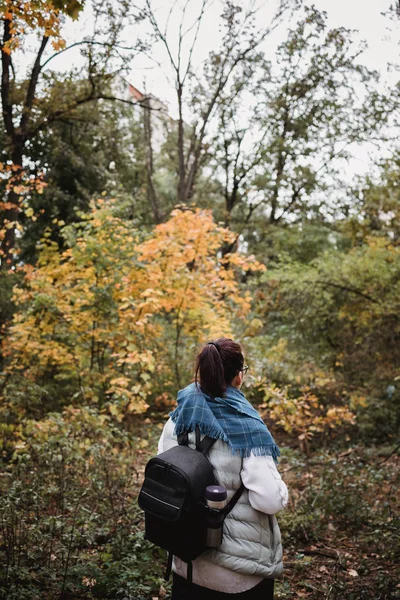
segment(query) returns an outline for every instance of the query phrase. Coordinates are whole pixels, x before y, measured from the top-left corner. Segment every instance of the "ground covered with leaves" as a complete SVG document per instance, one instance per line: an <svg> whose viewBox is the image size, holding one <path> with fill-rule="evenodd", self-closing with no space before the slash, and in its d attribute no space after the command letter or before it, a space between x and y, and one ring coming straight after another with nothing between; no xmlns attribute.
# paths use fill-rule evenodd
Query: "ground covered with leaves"
<svg viewBox="0 0 400 600"><path fill-rule="evenodd" d="M348 600L400 598L400 584L398 576L399 544L399 506L398 487L400 460L391 447L369 448L353 446L342 452L317 452L308 460L300 459L294 454L287 454L282 462L282 472L290 490L289 506L280 516L285 552L285 577L278 585L277 598L344 599Z"/></svg>
<svg viewBox="0 0 400 600"><path fill-rule="evenodd" d="M0 597L10 600L50 600L62 598L66 600L135 600L168 599L171 587L163 581L166 555L148 543L143 537L143 518L136 501L146 461L154 452L162 424L145 419L135 425L136 435L123 436L107 422L99 425L96 417L77 413L76 420L67 426L62 419L53 418L27 441L20 458L1 470ZM276 586L276 599L302 598L338 600L391 599L400 598L397 568L399 557L398 489L400 460L394 446L366 447L354 444L340 451L314 449L308 458L289 444L284 443L280 470L290 489L290 504L279 516L285 552L285 576ZM87 441L81 436L84 429Z"/></svg>

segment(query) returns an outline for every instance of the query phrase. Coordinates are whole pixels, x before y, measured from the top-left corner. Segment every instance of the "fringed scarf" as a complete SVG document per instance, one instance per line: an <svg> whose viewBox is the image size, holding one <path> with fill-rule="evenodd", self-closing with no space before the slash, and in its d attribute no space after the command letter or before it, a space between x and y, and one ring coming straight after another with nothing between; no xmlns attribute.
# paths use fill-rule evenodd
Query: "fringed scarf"
<svg viewBox="0 0 400 600"><path fill-rule="evenodd" d="M233 454L246 458L252 453L257 456L272 456L276 463L280 453L279 448L258 413L247 400L242 392L234 387L228 386L224 398L212 398L204 394L195 382L178 392L177 401L178 407L169 415L175 424L175 434L179 435L185 431L192 432L198 427L201 433L215 439L220 439L227 443L231 449Z"/></svg>

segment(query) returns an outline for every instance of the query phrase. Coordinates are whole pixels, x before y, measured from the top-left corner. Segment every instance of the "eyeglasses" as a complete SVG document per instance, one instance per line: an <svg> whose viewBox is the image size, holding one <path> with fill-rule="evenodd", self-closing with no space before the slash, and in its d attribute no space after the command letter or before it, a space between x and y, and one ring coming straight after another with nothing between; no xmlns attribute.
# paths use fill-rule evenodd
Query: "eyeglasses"
<svg viewBox="0 0 400 600"><path fill-rule="evenodd" d="M249 366L248 365L244 365L244 367L240 370L242 371L244 375L246 375L249 369Z"/></svg>

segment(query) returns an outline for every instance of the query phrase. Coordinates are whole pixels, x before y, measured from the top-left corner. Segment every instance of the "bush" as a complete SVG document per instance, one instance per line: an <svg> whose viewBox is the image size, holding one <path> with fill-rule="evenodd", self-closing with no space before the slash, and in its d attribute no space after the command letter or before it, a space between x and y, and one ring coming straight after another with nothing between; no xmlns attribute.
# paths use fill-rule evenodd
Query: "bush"
<svg viewBox="0 0 400 600"><path fill-rule="evenodd" d="M159 555L143 538L136 500L138 474L135 469L142 448L148 442L116 427L109 416L100 414L96 410L68 408L63 414L51 414L45 421L28 423L16 448L13 460L0 475L0 506L1 524L0 547L0 596L12 600L63 597L84 598L128 598L141 599L148 598L151 590L158 590L160 584Z"/></svg>
<svg viewBox="0 0 400 600"><path fill-rule="evenodd" d="M348 535L361 535L367 547L372 540L374 547L381 546L382 556L390 560L400 557L400 547L394 517L396 510L395 504L396 496L393 491L395 475L390 471L390 465L376 463L375 456L361 453L359 449L353 449L348 455L341 459L326 453L317 455L310 461L292 458L291 465L295 467L298 481L291 486L293 512L284 511L280 516L280 522L284 534L290 544L309 542L323 539L329 531L341 531Z"/></svg>

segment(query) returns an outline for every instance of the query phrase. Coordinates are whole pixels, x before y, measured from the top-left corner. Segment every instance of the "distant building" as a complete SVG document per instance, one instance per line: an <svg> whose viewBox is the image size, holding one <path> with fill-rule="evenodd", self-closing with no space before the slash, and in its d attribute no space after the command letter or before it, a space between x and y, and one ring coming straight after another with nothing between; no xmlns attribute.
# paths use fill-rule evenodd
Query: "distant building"
<svg viewBox="0 0 400 600"><path fill-rule="evenodd" d="M161 151L162 146L166 140L169 132L174 128L175 122L169 115L167 106L157 98L150 94L146 95L119 75L116 75L112 85L117 96L125 100L137 102L137 106L132 106L133 114L138 121L142 122L145 130L145 136L147 140L151 140L151 144L153 152L157 153Z"/></svg>

